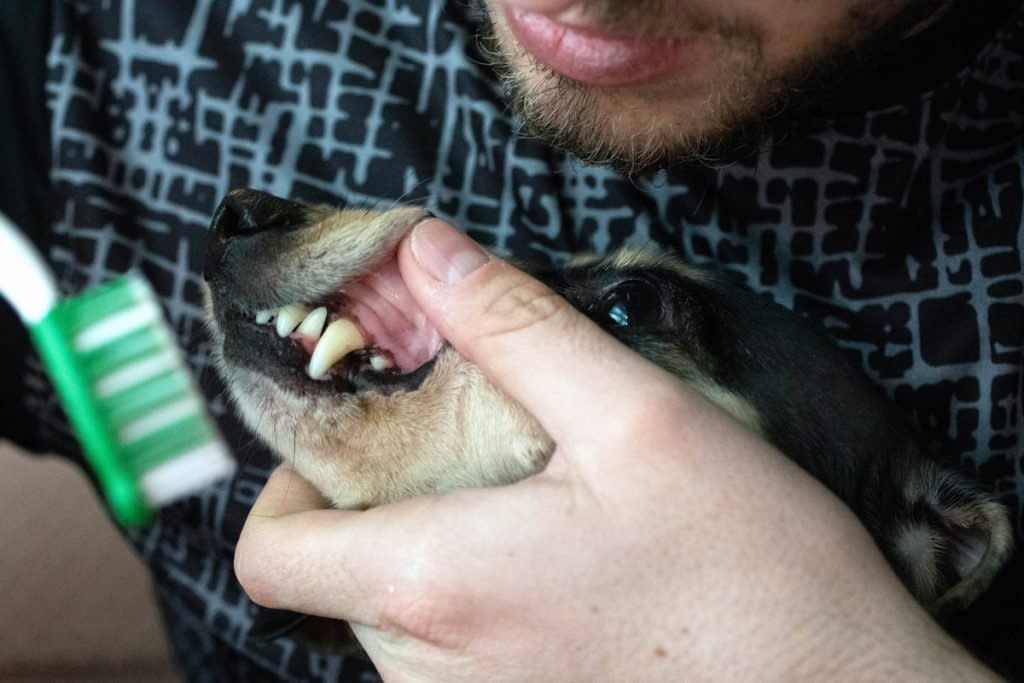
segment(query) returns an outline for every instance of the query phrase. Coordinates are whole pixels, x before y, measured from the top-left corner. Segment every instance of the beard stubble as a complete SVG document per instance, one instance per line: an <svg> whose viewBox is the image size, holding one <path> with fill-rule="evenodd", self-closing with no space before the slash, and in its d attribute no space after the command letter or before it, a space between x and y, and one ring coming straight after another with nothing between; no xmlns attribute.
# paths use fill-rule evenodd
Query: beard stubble
<svg viewBox="0 0 1024 683"><path fill-rule="evenodd" d="M509 102L522 121L524 133L540 139L586 163L603 164L630 175L691 163L711 165L734 161L756 152L766 139L790 128L795 122L811 114L827 116L830 103L839 98L845 76L870 68L902 41L910 30L936 11L934 0L893 1L885 12L873 3L851 7L835 31L823 35L792 62L774 70L765 65L765 31L749 17L721 15L699 3L680 4L669 0L589 0L583 3L584 14L597 26L613 27L616 32L660 38L684 37L718 41L722 47L719 71L727 76L714 84L688 116L663 111L666 99L671 107L672 85L643 86L634 92L600 88L575 81L540 63L516 44L503 46L484 0L476 0L481 21L480 46L501 80ZM646 87L660 100L658 113L645 118L642 95Z"/></svg>

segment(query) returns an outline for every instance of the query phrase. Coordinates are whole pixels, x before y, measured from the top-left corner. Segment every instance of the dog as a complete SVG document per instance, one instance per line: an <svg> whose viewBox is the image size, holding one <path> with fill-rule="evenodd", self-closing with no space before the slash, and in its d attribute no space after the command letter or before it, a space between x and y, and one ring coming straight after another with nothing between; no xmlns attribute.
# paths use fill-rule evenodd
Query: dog
<svg viewBox="0 0 1024 683"><path fill-rule="evenodd" d="M429 212L407 205L386 210L342 209L287 200L254 190L237 190L225 197L213 216L206 268L208 320L216 364L246 425L339 508L366 508L421 494L512 483L544 469L555 445L531 415L490 383L477 368L447 344L414 303L403 283L394 257L398 242ZM676 376L766 440L831 489L859 516L901 579L921 604L937 615L963 610L987 588L1012 551L1013 532L1005 509L961 475L925 457L898 411L821 329L713 271L695 267L653 250L576 257L566 267L536 266L528 270L621 342Z"/></svg>

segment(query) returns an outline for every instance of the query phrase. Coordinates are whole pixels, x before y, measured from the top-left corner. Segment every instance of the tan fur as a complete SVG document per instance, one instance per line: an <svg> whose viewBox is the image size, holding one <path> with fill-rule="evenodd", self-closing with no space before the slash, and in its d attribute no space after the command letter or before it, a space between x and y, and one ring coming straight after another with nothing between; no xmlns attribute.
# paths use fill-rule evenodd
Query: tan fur
<svg viewBox="0 0 1024 683"><path fill-rule="evenodd" d="M348 397L302 397L279 390L269 379L245 369L226 368L232 395L247 425L325 494L334 505L347 508L373 506L417 495L476 486L495 485L519 480L544 467L553 445L533 419L484 380L479 371L451 350L445 350L419 391L383 396L371 393ZM502 457L496 457L492 444L500 443ZM437 429L415 429L414 425L434 425Z"/></svg>
<svg viewBox="0 0 1024 683"><path fill-rule="evenodd" d="M450 348L442 349L432 371L417 391L382 395L378 393L301 395L283 390L270 377L227 362L222 354L224 334L210 315L216 363L247 426L324 493L335 506L347 508L374 506L420 494L514 482L542 469L554 448L551 439L525 410L490 384L475 367ZM383 212L316 210L320 219L294 234L288 249L276 255L277 287L287 290L292 301L310 301L337 287L342 279L357 274L393 249L422 210L405 207Z"/></svg>
<svg viewBox="0 0 1024 683"><path fill-rule="evenodd" d="M663 268L674 271L686 279L696 282L712 282L708 271L688 265L653 247L645 247L620 249L609 256L594 254L584 254L575 256L568 262L572 265L591 265L598 264L605 265L610 269L649 268Z"/></svg>

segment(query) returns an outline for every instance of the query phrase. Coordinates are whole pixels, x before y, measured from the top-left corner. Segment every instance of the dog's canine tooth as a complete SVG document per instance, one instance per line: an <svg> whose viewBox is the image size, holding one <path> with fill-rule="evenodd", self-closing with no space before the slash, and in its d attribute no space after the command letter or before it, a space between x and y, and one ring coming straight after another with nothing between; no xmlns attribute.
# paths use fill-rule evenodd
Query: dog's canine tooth
<svg viewBox="0 0 1024 683"><path fill-rule="evenodd" d="M309 309L297 304L293 304L282 307L278 314L276 324L276 330L278 335L283 338L290 334L306 317L310 313Z"/></svg>
<svg viewBox="0 0 1024 683"><path fill-rule="evenodd" d="M318 307L309 313L303 320L297 330L300 335L312 338L319 339L323 331L327 318L327 309L324 307Z"/></svg>
<svg viewBox="0 0 1024 683"><path fill-rule="evenodd" d="M261 311L258 311L255 316L255 320L257 324L266 324L270 322L274 317L274 311L270 310L265 310Z"/></svg>
<svg viewBox="0 0 1024 683"><path fill-rule="evenodd" d="M379 353L375 353L369 358L369 362L372 369L379 372L385 370L393 368L394 364L392 360Z"/></svg>
<svg viewBox="0 0 1024 683"><path fill-rule="evenodd" d="M357 326L351 321L343 318L334 321L325 329L311 356L307 372L312 379L321 379L330 367L347 354L365 346L365 341Z"/></svg>

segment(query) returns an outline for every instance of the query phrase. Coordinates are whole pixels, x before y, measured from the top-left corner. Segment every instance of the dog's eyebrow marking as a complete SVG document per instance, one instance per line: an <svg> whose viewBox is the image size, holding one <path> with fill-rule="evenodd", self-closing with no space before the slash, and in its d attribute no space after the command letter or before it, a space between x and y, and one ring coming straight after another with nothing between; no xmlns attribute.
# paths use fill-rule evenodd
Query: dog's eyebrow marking
<svg viewBox="0 0 1024 683"><path fill-rule="evenodd" d="M686 280L699 284L712 284L717 280L710 271L684 263L659 250L652 246L647 247L625 248L608 255L592 254L583 254L572 257L567 263L567 267L599 267L610 271L621 270L667 270Z"/></svg>
<svg viewBox="0 0 1024 683"><path fill-rule="evenodd" d="M759 411L746 399L714 382L703 378L688 381L690 386L712 403L719 407L740 423L758 434L763 435L762 421Z"/></svg>

